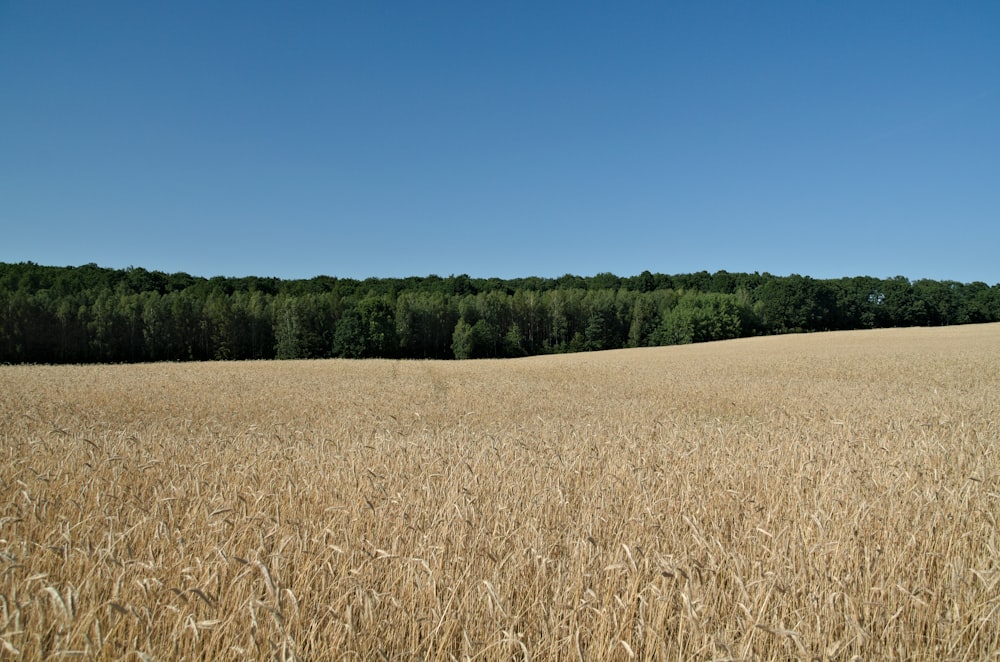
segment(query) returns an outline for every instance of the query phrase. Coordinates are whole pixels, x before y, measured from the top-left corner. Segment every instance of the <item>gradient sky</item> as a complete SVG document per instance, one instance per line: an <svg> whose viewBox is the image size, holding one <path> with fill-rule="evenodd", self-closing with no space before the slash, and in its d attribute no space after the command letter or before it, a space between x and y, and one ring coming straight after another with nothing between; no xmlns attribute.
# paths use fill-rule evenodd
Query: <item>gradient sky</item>
<svg viewBox="0 0 1000 662"><path fill-rule="evenodd" d="M862 275L1000 282L1000 2L841 1L555 2L77 2L0 0L0 261L144 268L206 276L352 277L468 274L502 277L731 271L835 277Z"/></svg>

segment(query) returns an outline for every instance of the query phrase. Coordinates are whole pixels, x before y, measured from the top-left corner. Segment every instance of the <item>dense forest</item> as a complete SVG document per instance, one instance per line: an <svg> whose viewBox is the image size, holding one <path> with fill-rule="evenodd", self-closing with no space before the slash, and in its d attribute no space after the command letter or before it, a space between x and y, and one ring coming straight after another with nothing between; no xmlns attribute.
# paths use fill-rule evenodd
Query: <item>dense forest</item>
<svg viewBox="0 0 1000 662"><path fill-rule="evenodd" d="M1000 321L1000 284L862 277L819 280L807 276L709 272L671 276L647 272L627 278L604 273L589 277L478 279L469 276L351 279L321 276L307 280L264 278L205 278L133 268L114 270L91 264L79 267L50 267L30 263L0 264L0 363L65 363L314 358L334 357L447 358L505 357L698 342L777 333L926 325L945 325Z"/></svg>

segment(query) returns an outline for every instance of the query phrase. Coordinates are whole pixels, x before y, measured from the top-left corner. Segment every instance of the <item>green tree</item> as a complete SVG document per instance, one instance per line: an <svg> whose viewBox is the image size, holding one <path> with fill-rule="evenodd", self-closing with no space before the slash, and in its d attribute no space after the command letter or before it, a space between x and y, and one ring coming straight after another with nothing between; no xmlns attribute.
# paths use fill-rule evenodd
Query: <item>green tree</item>
<svg viewBox="0 0 1000 662"><path fill-rule="evenodd" d="M469 359L474 357L474 344L472 326L461 317L456 324L453 334L452 349L455 359L462 360Z"/></svg>
<svg viewBox="0 0 1000 662"><path fill-rule="evenodd" d="M333 349L334 356L356 359L365 357L367 350L367 341L363 323L360 315L356 308L352 307L347 309L337 322L334 336Z"/></svg>
<svg viewBox="0 0 1000 662"><path fill-rule="evenodd" d="M963 318L972 323L978 323L1000 321L1000 285L989 287L985 282L977 281L967 285L963 288L962 305L964 313Z"/></svg>
<svg viewBox="0 0 1000 662"><path fill-rule="evenodd" d="M836 303L832 288L825 284L808 277L793 275L786 277L773 277L762 284L755 292L756 303L755 307L765 329L774 333L782 333L825 330L832 327L831 311Z"/></svg>
<svg viewBox="0 0 1000 662"><path fill-rule="evenodd" d="M660 321L659 311L652 297L642 294L635 298L631 310L631 318L629 327L627 347L642 347L650 344L652 335Z"/></svg>
<svg viewBox="0 0 1000 662"><path fill-rule="evenodd" d="M903 327L919 325L924 322L926 314L923 303L914 296L912 285L905 276L897 276L882 281L880 289L877 295L876 314L878 327Z"/></svg>
<svg viewBox="0 0 1000 662"><path fill-rule="evenodd" d="M519 357L527 355L527 351L525 348L525 339L520 327L516 322L512 322L508 330L503 339L503 355L507 357Z"/></svg>
<svg viewBox="0 0 1000 662"><path fill-rule="evenodd" d="M472 359L485 357L490 348L491 343L489 327L483 319L471 325L462 318L457 323L453 335L452 350L456 359Z"/></svg>
<svg viewBox="0 0 1000 662"><path fill-rule="evenodd" d="M713 293L698 293L692 292L684 295L679 302L662 320L654 335L657 344L681 344L739 338L744 334L744 321L747 315L746 304L741 303L736 295Z"/></svg>
<svg viewBox="0 0 1000 662"><path fill-rule="evenodd" d="M397 297L396 314L396 327L401 356L412 358L431 358L442 359L452 357L452 335L457 319L457 312L443 292L404 292Z"/></svg>
<svg viewBox="0 0 1000 662"><path fill-rule="evenodd" d="M393 306L386 298L365 298L360 302L358 309L366 336L366 357L395 357L398 350L398 341L395 324L395 311Z"/></svg>
<svg viewBox="0 0 1000 662"><path fill-rule="evenodd" d="M396 329L395 310L392 304L383 297L365 297L354 306L347 309L338 321L334 337L333 349L336 355L347 358L396 357L399 345Z"/></svg>
<svg viewBox="0 0 1000 662"><path fill-rule="evenodd" d="M590 291L584 299L584 308L587 314L586 325L583 330L583 349L587 351L593 351L618 348L624 345L626 338L626 329L618 307L618 302L614 291L609 289Z"/></svg>
<svg viewBox="0 0 1000 662"><path fill-rule="evenodd" d="M280 295L273 303L274 313L275 357L279 359L298 359L304 357L303 348L303 337L298 298L284 295Z"/></svg>
<svg viewBox="0 0 1000 662"><path fill-rule="evenodd" d="M834 327L840 329L874 328L878 322L878 309L884 298L880 280L872 277L853 277L838 280L833 282L835 316Z"/></svg>
<svg viewBox="0 0 1000 662"><path fill-rule="evenodd" d="M542 348L543 334L542 330L547 324L547 313L541 295L537 290L516 290L511 298L511 315L513 320L518 323L522 331L524 350L529 354L538 354Z"/></svg>
<svg viewBox="0 0 1000 662"><path fill-rule="evenodd" d="M920 301L924 314L923 318L915 321L920 324L939 326L960 323L961 302L960 293L960 284L953 281L938 281L923 279L913 283L912 288L914 299Z"/></svg>

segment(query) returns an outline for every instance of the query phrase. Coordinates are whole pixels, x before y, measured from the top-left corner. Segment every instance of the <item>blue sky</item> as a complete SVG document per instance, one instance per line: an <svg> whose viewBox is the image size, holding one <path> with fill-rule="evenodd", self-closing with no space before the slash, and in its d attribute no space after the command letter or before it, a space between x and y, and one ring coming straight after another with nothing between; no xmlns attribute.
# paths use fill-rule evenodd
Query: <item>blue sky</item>
<svg viewBox="0 0 1000 662"><path fill-rule="evenodd" d="M795 273L824 278L863 274L1000 283L1000 2L818 2L359 2L0 2L0 261L64 265L134 266L206 276L352 277L468 274L504 277L713 271Z"/></svg>

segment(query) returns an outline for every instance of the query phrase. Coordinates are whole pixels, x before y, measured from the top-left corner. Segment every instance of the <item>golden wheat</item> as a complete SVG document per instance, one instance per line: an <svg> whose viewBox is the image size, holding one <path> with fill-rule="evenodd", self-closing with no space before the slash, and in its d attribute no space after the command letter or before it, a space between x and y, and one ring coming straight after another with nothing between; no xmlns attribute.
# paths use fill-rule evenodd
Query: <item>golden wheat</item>
<svg viewBox="0 0 1000 662"><path fill-rule="evenodd" d="M0 655L37 659L76 654L92 659L595 659L751 660L1000 659L1000 475L996 451L1000 432L1000 324L759 338L689 346L483 362L338 361L0 368Z"/></svg>

